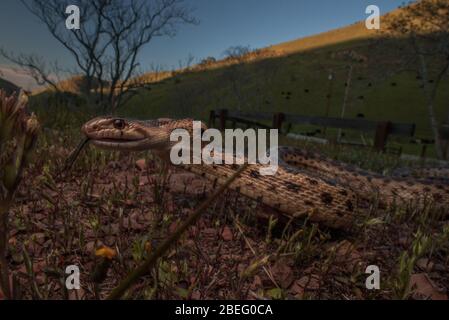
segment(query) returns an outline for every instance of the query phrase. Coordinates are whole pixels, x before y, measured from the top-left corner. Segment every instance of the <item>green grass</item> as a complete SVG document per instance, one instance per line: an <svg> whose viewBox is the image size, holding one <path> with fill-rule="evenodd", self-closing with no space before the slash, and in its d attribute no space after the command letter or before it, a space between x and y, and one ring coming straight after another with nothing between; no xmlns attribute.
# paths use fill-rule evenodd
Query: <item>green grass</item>
<svg viewBox="0 0 449 320"><path fill-rule="evenodd" d="M394 71L394 62L397 56L383 54L384 48L377 48L367 40L357 40L332 46L256 62L218 69L183 74L175 79L166 79L162 84L154 85L151 91L142 91L121 110L122 115L140 118L169 117L194 117L206 120L211 109L224 108L234 110L240 108L246 111L283 112L296 114L325 116L328 101L329 85L328 75L330 68L334 70L335 77L330 102L330 117L340 117L347 78L346 60L334 56L340 52L354 49L359 53L368 57L368 64L355 64L345 117L354 119L359 114L364 114L366 119L416 124L416 138L431 138L431 134L423 92L414 72ZM436 103L437 118L441 120L446 119L449 97L449 91L443 89L449 85L447 78L441 85ZM405 138L400 140L407 152L420 153L420 148L408 144L409 139ZM237 93L233 88L232 78L236 79ZM385 76L387 70L392 72L393 76ZM286 92L290 92L290 98L286 99ZM298 127L297 132L304 128Z"/></svg>

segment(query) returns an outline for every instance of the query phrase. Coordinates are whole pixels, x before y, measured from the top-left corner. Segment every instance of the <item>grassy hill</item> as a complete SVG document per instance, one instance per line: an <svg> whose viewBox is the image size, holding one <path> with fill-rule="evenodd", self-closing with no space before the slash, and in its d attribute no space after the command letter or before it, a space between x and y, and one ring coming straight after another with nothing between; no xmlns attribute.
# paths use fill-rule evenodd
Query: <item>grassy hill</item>
<svg viewBox="0 0 449 320"><path fill-rule="evenodd" d="M352 25L342 28L337 29L311 36L271 46L270 48L275 51L285 54L289 54L307 51L308 50L312 50L350 41L363 40L377 36L377 31L366 29L363 22L359 22Z"/></svg>
<svg viewBox="0 0 449 320"><path fill-rule="evenodd" d="M121 111L124 115L143 118L196 116L205 119L211 109L223 108L270 112L279 111L298 114L323 115L329 102L331 116L340 117L348 78L348 66L353 65L352 79L349 87L347 108L345 117L352 118L363 115L366 119L413 123L417 125L416 136L420 138L431 137L423 94L416 72L402 71L400 55L406 45L405 40L398 39L394 41L384 39L376 32L367 30L361 22L314 36L272 46L265 50L273 52L267 59L256 59L245 63L224 65L213 68L187 71L162 81L152 87L151 91L143 90ZM449 90L441 89L438 95L436 106L439 119L445 119L449 98ZM332 84L328 79L331 69L333 74ZM447 78L440 88L448 87ZM296 128L299 132L308 128Z"/></svg>
<svg viewBox="0 0 449 320"><path fill-rule="evenodd" d="M0 78L0 89L3 90L4 90L9 94L18 90L20 88L11 82L4 79Z"/></svg>

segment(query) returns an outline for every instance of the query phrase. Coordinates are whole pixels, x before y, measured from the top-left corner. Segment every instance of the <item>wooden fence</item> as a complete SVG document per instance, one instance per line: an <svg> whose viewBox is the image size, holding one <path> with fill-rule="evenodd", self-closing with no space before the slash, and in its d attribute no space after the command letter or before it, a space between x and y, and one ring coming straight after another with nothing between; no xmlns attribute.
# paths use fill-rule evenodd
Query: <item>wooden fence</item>
<svg viewBox="0 0 449 320"><path fill-rule="evenodd" d="M449 123L446 123L442 125L440 129L440 135L443 140L445 140L449 141Z"/></svg>
<svg viewBox="0 0 449 320"><path fill-rule="evenodd" d="M379 122L362 119L356 119L334 118L277 113L251 112L246 112L230 111L226 109L212 110L210 113L209 125L224 130L230 121L235 129L237 123L245 124L249 127L254 126L267 129L278 129L281 134L288 134L293 124L314 125L326 128L333 128L357 130L363 132L374 132L374 148L380 151L384 151L389 137L391 135L407 136L412 137L415 133L415 124L394 123L389 121ZM272 122L271 126L261 123L261 121ZM218 119L218 127L216 124Z"/></svg>

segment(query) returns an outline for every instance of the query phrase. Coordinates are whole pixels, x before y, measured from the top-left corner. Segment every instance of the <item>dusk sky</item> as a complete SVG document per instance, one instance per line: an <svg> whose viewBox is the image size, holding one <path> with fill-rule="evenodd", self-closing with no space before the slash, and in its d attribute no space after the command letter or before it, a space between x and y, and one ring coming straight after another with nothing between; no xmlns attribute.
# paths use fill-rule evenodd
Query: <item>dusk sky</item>
<svg viewBox="0 0 449 320"><path fill-rule="evenodd" d="M200 22L198 26L183 25L175 38L158 38L152 41L141 54L141 65L148 70L151 62L169 68L176 67L179 60L185 60L189 54L199 59L209 56L221 58L224 50L232 45L242 45L259 48L338 28L365 19L365 8L371 4L379 5L382 14L397 8L404 1L400 0L237 0L186 0L186 4L195 8L194 15ZM0 0L0 46L15 52L35 53L45 57L50 61L57 60L61 63L71 63L71 59L59 43L50 36L45 27L16 0ZM8 63L0 57L0 66Z"/></svg>

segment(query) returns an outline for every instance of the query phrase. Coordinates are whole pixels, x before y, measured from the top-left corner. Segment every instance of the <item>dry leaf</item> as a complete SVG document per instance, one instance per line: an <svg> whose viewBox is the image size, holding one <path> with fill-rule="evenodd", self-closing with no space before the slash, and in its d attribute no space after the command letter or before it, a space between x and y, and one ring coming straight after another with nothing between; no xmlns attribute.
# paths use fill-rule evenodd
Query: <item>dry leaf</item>
<svg viewBox="0 0 449 320"><path fill-rule="evenodd" d="M276 281L283 289L290 287L290 286L294 280L294 277L292 268L286 264L285 260L280 260L275 263L275 264L271 269L271 270Z"/></svg>
<svg viewBox="0 0 449 320"><path fill-rule="evenodd" d="M417 294L422 296L425 298L429 298L433 300L447 300L448 298L446 294L442 292L437 287L425 272L420 274L412 274L410 281L410 287L414 292L415 296Z"/></svg>
<svg viewBox="0 0 449 320"><path fill-rule="evenodd" d="M228 226L225 226L223 230L222 235L223 240L228 241L232 241L233 239L233 234L231 230Z"/></svg>

